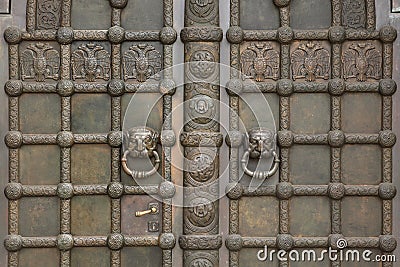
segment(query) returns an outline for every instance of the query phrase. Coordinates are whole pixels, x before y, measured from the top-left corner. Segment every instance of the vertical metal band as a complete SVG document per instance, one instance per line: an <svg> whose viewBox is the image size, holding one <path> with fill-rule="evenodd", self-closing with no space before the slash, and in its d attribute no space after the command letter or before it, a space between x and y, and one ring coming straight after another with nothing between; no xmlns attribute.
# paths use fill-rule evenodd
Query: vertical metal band
<svg viewBox="0 0 400 267"><path fill-rule="evenodd" d="M194 1L186 0L185 5L185 27L180 35L185 44L185 84L184 93L186 122L184 129L187 135L209 134L210 131L219 132L219 67L215 63L219 63L219 38L212 35L206 36L200 33L199 28L211 33L215 31L220 32L219 25L219 0L208 1L205 7ZM202 147L202 143L196 144L189 141L185 143L186 170L191 170L184 172L184 200L183 229L184 235L180 237L180 244L184 251L184 266L202 265L207 266L219 266L218 248L221 244L216 246L214 240L218 240L219 224L218 202L219 152L219 147ZM209 114L208 118L200 117L199 108L204 108L204 103L206 107L205 111ZM210 11L205 13L200 11L205 8ZM211 249L205 253L200 249ZM212 68L203 68L209 64ZM208 168L206 172L202 171L204 167ZM207 166L200 162L206 162ZM193 34L185 34L189 32Z"/></svg>

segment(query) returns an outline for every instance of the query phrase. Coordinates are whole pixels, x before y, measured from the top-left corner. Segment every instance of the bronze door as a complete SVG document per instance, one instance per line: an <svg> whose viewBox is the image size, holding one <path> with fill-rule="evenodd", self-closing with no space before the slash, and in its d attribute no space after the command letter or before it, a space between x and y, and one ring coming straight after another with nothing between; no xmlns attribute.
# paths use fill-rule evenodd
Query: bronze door
<svg viewBox="0 0 400 267"><path fill-rule="evenodd" d="M393 256L399 231L395 218L399 218L396 194L398 152L394 149L399 122L395 114L397 77L392 75L398 60L397 36L395 15L389 12L390 1L358 0L188 0L184 1L162 0L27 0L11 2L11 13L0 18L4 33L1 81L5 89L0 95L1 121L5 143L0 160L2 164L2 183L5 193L0 206L4 215L1 224L5 238L0 260L2 266L299 266L396 266ZM367 258L374 260L376 255L386 255L386 262L344 259L371 250ZM338 250L338 257L328 257L324 250Z"/></svg>

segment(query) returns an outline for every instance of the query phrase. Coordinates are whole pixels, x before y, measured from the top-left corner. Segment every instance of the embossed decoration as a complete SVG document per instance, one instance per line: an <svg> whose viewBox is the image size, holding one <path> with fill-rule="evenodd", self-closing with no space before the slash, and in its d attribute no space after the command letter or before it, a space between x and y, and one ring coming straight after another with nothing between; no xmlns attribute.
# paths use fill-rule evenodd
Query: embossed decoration
<svg viewBox="0 0 400 267"><path fill-rule="evenodd" d="M128 2L128 0L110 0L110 4L112 7L120 9L125 8Z"/></svg>
<svg viewBox="0 0 400 267"><path fill-rule="evenodd" d="M328 242L331 248L334 249L338 249L337 243L338 245L338 240L344 240L344 236L341 234L330 234L328 238Z"/></svg>
<svg viewBox="0 0 400 267"><path fill-rule="evenodd" d="M239 147L242 143L243 138L243 134L239 131L229 131L227 135L225 140L226 142L229 147Z"/></svg>
<svg viewBox="0 0 400 267"><path fill-rule="evenodd" d="M379 133L379 142L381 146L385 148L392 147L395 145L397 139L396 136L393 131L389 130L384 130Z"/></svg>
<svg viewBox="0 0 400 267"><path fill-rule="evenodd" d="M217 72L216 71L217 66L215 62L215 58L211 51L205 50L196 50L191 56L189 60L189 70L188 75L190 80L195 81L204 81L204 79L210 80L216 77Z"/></svg>
<svg viewBox="0 0 400 267"><path fill-rule="evenodd" d="M290 0L274 0L274 4L278 7L282 7L280 8L288 6L290 4Z"/></svg>
<svg viewBox="0 0 400 267"><path fill-rule="evenodd" d="M240 199L243 193L243 186L239 183L228 183L225 189L225 193L227 194L228 198L235 200Z"/></svg>
<svg viewBox="0 0 400 267"><path fill-rule="evenodd" d="M329 81L328 85L328 89L330 94L335 96L339 96L343 94L345 90L345 84L343 80L341 79L333 79Z"/></svg>
<svg viewBox="0 0 400 267"><path fill-rule="evenodd" d="M267 128L261 127L251 128L248 134L248 151L250 151L250 158L257 158L255 159L263 158L267 158L272 157L275 150L276 138L276 134L271 130Z"/></svg>
<svg viewBox="0 0 400 267"><path fill-rule="evenodd" d="M227 82L226 89L227 93L231 96L236 96L241 94L243 90L243 83L241 79L232 79Z"/></svg>
<svg viewBox="0 0 400 267"><path fill-rule="evenodd" d="M243 241L241 236L237 234L234 234L230 235L226 238L225 243L226 247L231 251L238 251L242 248L243 244Z"/></svg>
<svg viewBox="0 0 400 267"><path fill-rule="evenodd" d="M204 196L193 197L188 204L189 207L185 209L185 213L186 221L185 227L192 233L201 232L205 232L210 233L216 230L218 226L218 218L216 215L217 209L216 204L208 199L204 193ZM211 198L213 196L208 196Z"/></svg>
<svg viewBox="0 0 400 267"><path fill-rule="evenodd" d="M9 235L5 237L4 244L5 247L8 251L13 252L17 251L21 249L23 244L22 243L22 237L19 235Z"/></svg>
<svg viewBox="0 0 400 267"><path fill-rule="evenodd" d="M23 189L21 184L19 183L10 183L5 187L4 192L6 197L11 200L16 200L22 197L22 193Z"/></svg>
<svg viewBox="0 0 400 267"><path fill-rule="evenodd" d="M397 241L395 237L391 235L381 235L379 238L379 245L382 250L382 251L387 252L391 252L395 250L397 246Z"/></svg>
<svg viewBox="0 0 400 267"><path fill-rule="evenodd" d="M333 147L341 147L344 145L345 141L345 136L343 132L339 130L333 130L335 131L330 131L328 134L328 140L329 144Z"/></svg>
<svg viewBox="0 0 400 267"><path fill-rule="evenodd" d="M383 42L388 43L390 43L397 39L397 30L393 27L389 25L384 25L380 30L380 38Z"/></svg>
<svg viewBox="0 0 400 267"><path fill-rule="evenodd" d="M64 251L70 250L73 246L73 236L70 234L60 234L57 238L57 248L58 246L59 250Z"/></svg>
<svg viewBox="0 0 400 267"><path fill-rule="evenodd" d="M245 51L241 53L241 70L244 74L246 78L254 79L258 82L262 82L266 79L270 79L277 80L279 77L279 63L280 61L278 52L272 48L271 44L267 43L253 43L247 47Z"/></svg>
<svg viewBox="0 0 400 267"><path fill-rule="evenodd" d="M293 145L294 137L292 132L287 130L283 130L278 132L278 141L280 146L283 147L289 147Z"/></svg>
<svg viewBox="0 0 400 267"><path fill-rule="evenodd" d="M70 183L59 183L57 187L57 194L59 198L64 199L69 199L73 197L74 193L73 185Z"/></svg>
<svg viewBox="0 0 400 267"><path fill-rule="evenodd" d="M209 252L200 252L196 251L190 252L192 251L188 252L185 252L185 267L211 267L218 266L218 254L214 254Z"/></svg>
<svg viewBox="0 0 400 267"><path fill-rule="evenodd" d="M366 26L366 11L365 0L343 0L342 5L342 24L347 27L356 29L359 28L365 28Z"/></svg>
<svg viewBox="0 0 400 267"><path fill-rule="evenodd" d="M175 247L176 241L174 234L170 233L162 233L159 237L159 247L162 249L172 249Z"/></svg>
<svg viewBox="0 0 400 267"><path fill-rule="evenodd" d="M396 195L397 194L397 190L394 184L392 183L381 183L379 186L379 190L378 190L380 198L385 200L389 200L393 199Z"/></svg>
<svg viewBox="0 0 400 267"><path fill-rule="evenodd" d="M110 80L110 56L108 52L100 45L90 43L80 45L72 54L71 62L72 66L73 80L80 79L85 79L89 82L93 82L97 79Z"/></svg>
<svg viewBox="0 0 400 267"><path fill-rule="evenodd" d="M34 44L30 44L21 54L20 64L21 66L21 80L30 79L34 79L38 82L42 82L46 79L52 79L57 80L59 76L58 74L59 70L60 64L59 52L52 47L48 44L44 43L38 43Z"/></svg>
<svg viewBox="0 0 400 267"><path fill-rule="evenodd" d="M72 43L74 36L73 28L69 27L62 27L58 29L56 39L57 37L57 41L61 44L68 44Z"/></svg>
<svg viewBox="0 0 400 267"><path fill-rule="evenodd" d="M176 89L176 85L174 81L175 80L169 79L164 79L160 81L159 88L161 94L166 95L172 95L175 93Z"/></svg>
<svg viewBox="0 0 400 267"><path fill-rule="evenodd" d="M216 111L216 106L213 99L210 97L206 95L197 95L192 98L189 101L187 113L188 119L189 119L188 124L194 127L198 124L207 124L211 122L212 122L216 115L217 109Z"/></svg>
<svg viewBox="0 0 400 267"><path fill-rule="evenodd" d="M107 138L109 145L113 147L117 147L121 146L122 142L122 132L120 131L113 131L108 134Z"/></svg>
<svg viewBox="0 0 400 267"><path fill-rule="evenodd" d="M345 80L351 78L355 78L361 82L365 82L369 77L378 81L381 77L382 67L382 63L381 52L376 48L374 44L370 43L352 43L344 53L342 58L343 66L343 75Z"/></svg>
<svg viewBox="0 0 400 267"><path fill-rule="evenodd" d="M291 235L287 234L278 234L276 240L277 248L287 251L288 251L293 247L294 243L293 237Z"/></svg>
<svg viewBox="0 0 400 267"><path fill-rule="evenodd" d="M111 96L118 97L116 96L121 96L124 94L125 90L125 84L123 80L117 79L112 79L108 84L107 86L108 92Z"/></svg>
<svg viewBox="0 0 400 267"><path fill-rule="evenodd" d="M163 44L167 45L171 45L172 44L176 41L177 37L177 32L171 27L163 27L160 32L159 35L160 40Z"/></svg>
<svg viewBox="0 0 400 267"><path fill-rule="evenodd" d="M5 83L5 91L8 95L13 97L20 96L23 92L23 85L21 81L19 80L10 80Z"/></svg>
<svg viewBox="0 0 400 267"><path fill-rule="evenodd" d="M292 29L291 28L287 26L283 26L278 29L277 34L278 39L282 44L286 44L291 42L292 41L294 37L294 33Z"/></svg>
<svg viewBox="0 0 400 267"><path fill-rule="evenodd" d="M330 54L328 50L322 47L321 42L309 42L300 44L298 48L291 54L291 61L292 79L294 80L304 78L309 82L312 82L319 78L325 79L325 80L329 79L330 69Z"/></svg>
<svg viewBox="0 0 400 267"><path fill-rule="evenodd" d="M294 88L293 81L289 79L282 79L277 82L277 93L281 96L289 96L294 92Z"/></svg>
<svg viewBox="0 0 400 267"><path fill-rule="evenodd" d="M338 200L344 197L345 193L345 189L344 184L340 183L330 183L328 186L328 195L333 199Z"/></svg>
<svg viewBox="0 0 400 267"><path fill-rule="evenodd" d="M57 136L57 142L60 147L65 148L71 147L74 143L74 137L72 132L66 131L61 131L63 132L59 132Z"/></svg>
<svg viewBox="0 0 400 267"><path fill-rule="evenodd" d="M244 33L241 27L237 26L233 26L229 28L226 34L226 37L229 42L233 44L239 44L243 41L244 37Z"/></svg>
<svg viewBox="0 0 400 267"><path fill-rule="evenodd" d="M329 29L329 40L333 43L340 43L344 41L346 37L346 32L344 28L345 27L339 26L334 26Z"/></svg>
<svg viewBox="0 0 400 267"><path fill-rule="evenodd" d="M7 146L8 147L14 149L18 148L22 146L23 140L22 133L18 131L9 131L5 136L5 138L4 139Z"/></svg>
<svg viewBox="0 0 400 267"><path fill-rule="evenodd" d="M187 250L194 250L209 249L207 250L214 249L219 249L222 245L222 236L220 235L181 235L179 238L179 244L182 249Z"/></svg>
<svg viewBox="0 0 400 267"><path fill-rule="evenodd" d="M42 30L56 29L58 28L60 24L61 10L61 5L62 1L60 0L39 0L37 4L37 29Z"/></svg>
<svg viewBox="0 0 400 267"><path fill-rule="evenodd" d="M122 248L124 244L124 237L123 235L118 233L113 233L115 234L110 234L107 238L107 243L108 247L112 250L118 250Z"/></svg>
<svg viewBox="0 0 400 267"><path fill-rule="evenodd" d="M195 148L192 151L188 153L187 157L188 163L188 177L193 185L199 185L212 179L216 175L215 171L216 167L216 163L214 160L217 156L215 150L206 148L199 149ZM195 181L191 181L192 179Z"/></svg>
<svg viewBox="0 0 400 267"><path fill-rule="evenodd" d="M276 185L276 194L279 199L285 200L290 198L291 197L292 197L294 190L292 184L287 182L281 182Z"/></svg>
<svg viewBox="0 0 400 267"><path fill-rule="evenodd" d="M173 130L165 130L161 132L161 142L163 146L172 147L176 142L176 136Z"/></svg>
<svg viewBox="0 0 400 267"><path fill-rule="evenodd" d="M168 181L163 181L163 182L159 184L158 190L158 194L163 198L165 199L172 198L175 194L176 190L175 187L173 183Z"/></svg>
<svg viewBox="0 0 400 267"><path fill-rule="evenodd" d="M382 79L379 84L379 91L382 95L386 96L390 96L394 94L397 90L397 86L396 82L392 79Z"/></svg>
<svg viewBox="0 0 400 267"><path fill-rule="evenodd" d="M195 22L202 23L208 23L215 19L218 14L218 2L213 0L187 0L188 5L187 12L186 16L191 20Z"/></svg>
<svg viewBox="0 0 400 267"><path fill-rule="evenodd" d="M108 195L112 198L119 198L123 195L124 191L124 187L122 183L116 182L111 182L107 187L107 191Z"/></svg>
<svg viewBox="0 0 400 267"><path fill-rule="evenodd" d="M109 28L107 36L110 41L111 42L115 44L121 43L124 40L125 32L124 28L123 28L119 26L114 26L110 28Z"/></svg>
<svg viewBox="0 0 400 267"><path fill-rule="evenodd" d="M57 93L61 96L66 97L71 96L74 92L74 85L72 81L70 80L59 80L57 84Z"/></svg>
<svg viewBox="0 0 400 267"><path fill-rule="evenodd" d="M162 60L161 55L152 45L144 44L130 46L129 50L124 53L123 60L123 64L124 80L135 79L139 82L144 82L151 77L157 80L160 78L159 72L161 71L162 65Z"/></svg>
<svg viewBox="0 0 400 267"><path fill-rule="evenodd" d="M7 27L4 32L4 37L6 41L10 44L15 44L19 43L22 39L22 34L21 29L15 26L9 26L11 27Z"/></svg>

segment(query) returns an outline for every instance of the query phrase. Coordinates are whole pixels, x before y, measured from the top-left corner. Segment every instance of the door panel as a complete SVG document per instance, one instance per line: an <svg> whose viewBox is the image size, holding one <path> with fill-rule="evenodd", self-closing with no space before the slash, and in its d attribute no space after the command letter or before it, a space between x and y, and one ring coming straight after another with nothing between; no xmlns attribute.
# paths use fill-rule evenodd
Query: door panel
<svg viewBox="0 0 400 267"><path fill-rule="evenodd" d="M266 1L232 0L141 1L137 0L27 0L26 6L15 4L26 13L26 26L13 26L6 29L4 35L8 45L8 78L0 76L7 95L0 95L0 101L8 99L8 131L5 135L8 157L8 182L4 187L6 199L0 200L8 212L5 242L7 261L4 266L324 266L357 266L335 259L307 263L278 258L259 260L264 249L294 251L301 254L313 249L318 256L324 249L337 248L340 240L347 243L347 249L370 250L375 254L392 254L397 245L393 205L396 193L393 168L397 168L394 151L398 122L393 114L396 86L392 76L397 50L395 29L390 26L377 26L377 17L385 7L370 0L318 0L308 1L270 0ZM227 62L223 55L230 50L229 77L225 77L219 62ZM169 69L183 60L186 67ZM396 266L391 262L367 266ZM22 20L11 13L9 22ZM181 18L185 25L174 22L173 16Z"/></svg>

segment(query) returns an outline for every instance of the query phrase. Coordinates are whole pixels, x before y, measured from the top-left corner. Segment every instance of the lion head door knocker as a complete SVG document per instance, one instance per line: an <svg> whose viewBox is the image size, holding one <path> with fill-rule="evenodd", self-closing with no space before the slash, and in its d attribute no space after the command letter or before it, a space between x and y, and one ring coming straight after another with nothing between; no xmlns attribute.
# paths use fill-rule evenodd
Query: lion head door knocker
<svg viewBox="0 0 400 267"><path fill-rule="evenodd" d="M261 127L251 129L248 133L248 138L247 149L243 155L241 161L242 167L245 173L253 178L260 179L265 179L270 177L274 175L278 170L280 161L276 152L276 134L272 130ZM274 157L274 163L272 167L269 171L259 171L261 170L250 171L247 166L248 158L263 159Z"/></svg>
<svg viewBox="0 0 400 267"><path fill-rule="evenodd" d="M128 130L127 135L127 139L128 145L126 151L125 151L121 160L123 168L126 173L134 178L146 178L156 173L159 167L160 163L160 158L156 150L158 142L159 137L159 133L152 129L148 127L135 127ZM137 170L132 170L128 167L127 160L128 155L134 158L154 158L154 165L152 169L147 171Z"/></svg>

